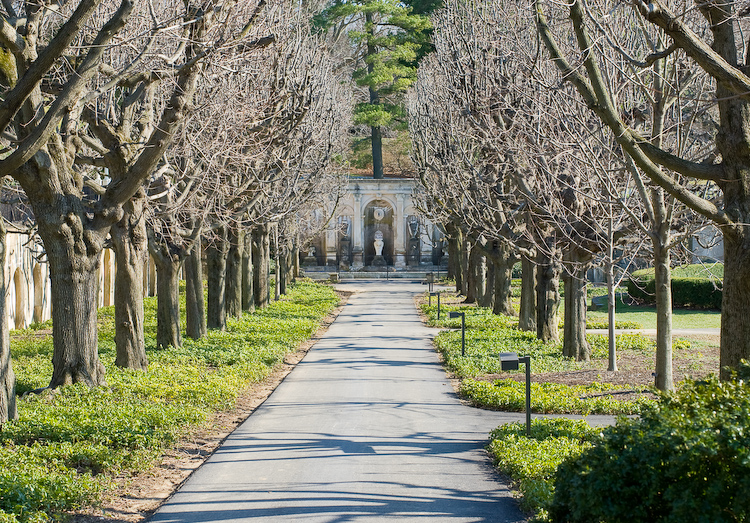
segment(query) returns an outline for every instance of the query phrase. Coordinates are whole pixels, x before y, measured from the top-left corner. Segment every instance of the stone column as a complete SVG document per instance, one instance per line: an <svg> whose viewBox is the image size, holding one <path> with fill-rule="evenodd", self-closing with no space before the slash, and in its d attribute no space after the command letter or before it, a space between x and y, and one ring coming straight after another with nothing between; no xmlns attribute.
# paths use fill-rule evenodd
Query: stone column
<svg viewBox="0 0 750 523"><path fill-rule="evenodd" d="M355 195L354 200L354 207L352 228L351 235L353 243L352 254L352 269L361 269L364 265L364 226L363 228L364 219L362 205L362 200L360 195Z"/></svg>
<svg viewBox="0 0 750 523"><path fill-rule="evenodd" d="M406 239L408 236L406 233L406 222L404 214L404 205L405 195L399 192L396 196L397 204L393 223L394 235L394 267L406 267L406 249L407 251Z"/></svg>
<svg viewBox="0 0 750 523"><path fill-rule="evenodd" d="M335 224L329 225L325 233L326 237L325 256L326 254L325 265L330 266L337 267L338 239L338 233Z"/></svg>

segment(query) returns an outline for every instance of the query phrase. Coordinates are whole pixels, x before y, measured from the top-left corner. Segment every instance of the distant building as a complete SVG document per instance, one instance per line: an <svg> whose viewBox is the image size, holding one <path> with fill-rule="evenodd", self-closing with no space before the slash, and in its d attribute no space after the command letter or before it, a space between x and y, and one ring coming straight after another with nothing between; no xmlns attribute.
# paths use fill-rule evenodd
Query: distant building
<svg viewBox="0 0 750 523"><path fill-rule="evenodd" d="M349 270L353 271L381 270L386 266L404 270L411 268L423 268L447 262L447 251L444 236L440 229L420 216L415 207L412 197L416 183L411 179L379 179L352 177L346 194L338 206L325 231L313 239L311 248L306 252L301 252L301 262L305 270Z"/></svg>

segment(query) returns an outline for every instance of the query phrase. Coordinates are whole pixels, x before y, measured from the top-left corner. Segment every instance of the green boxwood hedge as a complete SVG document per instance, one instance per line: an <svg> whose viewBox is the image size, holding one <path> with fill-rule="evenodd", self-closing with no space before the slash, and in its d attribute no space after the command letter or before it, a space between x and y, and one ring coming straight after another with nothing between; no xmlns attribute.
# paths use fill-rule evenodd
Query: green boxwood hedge
<svg viewBox="0 0 750 523"><path fill-rule="evenodd" d="M750 383L750 366L746 362L739 370L739 379L723 382L714 377L684 385L677 393L666 395L654 406L644 408L639 419L620 419L616 426L605 429L601 438L594 446L560 465L557 471L554 498L550 508L552 521L569 522L696 523L703 522L722 523L750 521Z"/></svg>
<svg viewBox="0 0 750 523"><path fill-rule="evenodd" d="M723 265L715 264L710 266L694 265L672 269L672 299L674 307L690 307L716 309L720 309L722 300L721 281L723 277ZM627 286L629 295L633 298L650 303L654 303L655 285L654 268L649 268L633 272Z"/></svg>

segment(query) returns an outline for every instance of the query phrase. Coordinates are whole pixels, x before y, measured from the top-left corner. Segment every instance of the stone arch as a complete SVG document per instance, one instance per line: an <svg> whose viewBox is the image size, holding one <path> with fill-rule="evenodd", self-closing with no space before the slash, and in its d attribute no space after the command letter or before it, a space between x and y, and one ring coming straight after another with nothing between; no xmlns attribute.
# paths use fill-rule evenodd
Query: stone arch
<svg viewBox="0 0 750 523"><path fill-rule="evenodd" d="M33 268L33 283L34 299L33 318L33 322L39 323L43 321L44 303L44 297L45 283L42 268L40 264L36 263Z"/></svg>
<svg viewBox="0 0 750 523"><path fill-rule="evenodd" d="M22 329L26 327L26 316L25 312L26 308L26 287L23 273L19 267L15 270L13 278L14 280L15 302L15 321L14 323L15 329Z"/></svg>
<svg viewBox="0 0 750 523"><path fill-rule="evenodd" d="M382 251L382 258L386 265L393 265L394 245L394 206L385 199L374 198L364 206L364 244L365 265L381 264L376 257L375 242L375 236L379 231L383 235L382 239L384 243Z"/></svg>

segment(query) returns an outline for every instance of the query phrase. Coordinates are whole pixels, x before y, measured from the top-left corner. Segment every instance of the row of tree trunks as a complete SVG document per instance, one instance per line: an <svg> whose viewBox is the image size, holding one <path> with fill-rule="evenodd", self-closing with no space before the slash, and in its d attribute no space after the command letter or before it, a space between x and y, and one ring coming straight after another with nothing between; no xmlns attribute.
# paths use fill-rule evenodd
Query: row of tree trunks
<svg viewBox="0 0 750 523"><path fill-rule="evenodd" d="M15 389L15 378L11 363L9 339L9 330L5 299L0 299L0 427L5 421L16 419L17 415ZM6 277L5 270L6 248L6 232L4 220L0 220L0 296L6 296Z"/></svg>

